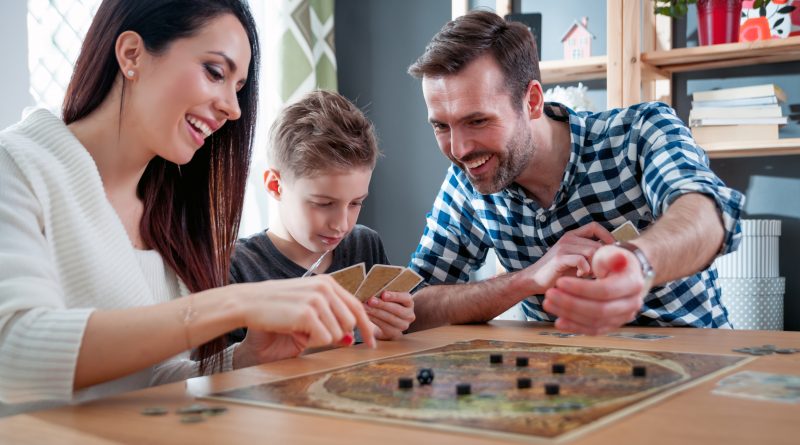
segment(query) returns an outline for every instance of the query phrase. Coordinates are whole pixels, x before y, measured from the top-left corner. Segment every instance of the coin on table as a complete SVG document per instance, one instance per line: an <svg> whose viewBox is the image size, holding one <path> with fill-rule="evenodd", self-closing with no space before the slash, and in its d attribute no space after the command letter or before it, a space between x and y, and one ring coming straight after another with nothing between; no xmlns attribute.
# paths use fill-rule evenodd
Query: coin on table
<svg viewBox="0 0 800 445"><path fill-rule="evenodd" d="M211 416L215 416L223 414L228 411L228 408L224 406L209 406L203 413Z"/></svg>
<svg viewBox="0 0 800 445"><path fill-rule="evenodd" d="M178 414L201 414L209 408L208 405L202 404L193 404L177 409L176 412Z"/></svg>
<svg viewBox="0 0 800 445"><path fill-rule="evenodd" d="M198 423L203 422L205 421L205 417L201 415L195 414L189 414L187 415L183 415L180 420L182 424L183 423L189 424L190 423Z"/></svg>

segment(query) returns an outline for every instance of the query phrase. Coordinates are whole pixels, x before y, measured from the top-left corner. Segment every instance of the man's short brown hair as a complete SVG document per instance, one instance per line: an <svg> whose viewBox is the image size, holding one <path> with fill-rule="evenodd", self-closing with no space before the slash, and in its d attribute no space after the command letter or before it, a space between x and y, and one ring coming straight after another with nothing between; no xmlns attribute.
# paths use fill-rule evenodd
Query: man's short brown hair
<svg viewBox="0 0 800 445"><path fill-rule="evenodd" d="M492 54L502 69L506 82L506 87L512 98L512 103L518 107L522 105L521 101L531 80L540 81L539 64L535 40L526 25L516 22L508 22L494 13L486 11L472 11L447 23L433 38L426 48L424 53L408 69L409 74L416 78L437 77L456 74L472 61L488 52Z"/></svg>
<svg viewBox="0 0 800 445"><path fill-rule="evenodd" d="M286 106L271 127L268 154L269 165L284 174L289 174L296 178L308 177L318 172L332 170L348 171L353 168L365 168L374 169L379 152L373 125L353 103L336 92L319 90L308 93L296 102Z"/></svg>

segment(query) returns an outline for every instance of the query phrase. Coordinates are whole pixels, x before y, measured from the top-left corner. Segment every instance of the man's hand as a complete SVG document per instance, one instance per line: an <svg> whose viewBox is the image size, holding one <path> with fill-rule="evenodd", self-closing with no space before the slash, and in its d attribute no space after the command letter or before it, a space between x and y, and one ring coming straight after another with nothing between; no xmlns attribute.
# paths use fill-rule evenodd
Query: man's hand
<svg viewBox="0 0 800 445"><path fill-rule="evenodd" d="M610 232L595 221L589 224L565 233L557 243L550 248L544 256L532 265L517 273L517 279L520 286L524 288L524 294L528 295L541 294L555 286L556 280L561 277L585 277L591 275L592 269L590 265L597 250L605 244L614 244L614 239Z"/></svg>
<svg viewBox="0 0 800 445"><path fill-rule="evenodd" d="M650 283L646 283L637 258L627 250L612 245L602 247L595 252L592 263L592 270L596 279L587 279L564 277L556 280L556 286L545 293L544 310L558 317L555 325L558 329L590 335L600 335L611 331L631 321L641 308L644 296L649 289Z"/></svg>
<svg viewBox="0 0 800 445"><path fill-rule="evenodd" d="M414 301L410 293L406 293L383 291L381 298L373 297L366 301L366 311L369 318L375 326L375 338L382 340L393 340L401 337L415 319L414 308Z"/></svg>

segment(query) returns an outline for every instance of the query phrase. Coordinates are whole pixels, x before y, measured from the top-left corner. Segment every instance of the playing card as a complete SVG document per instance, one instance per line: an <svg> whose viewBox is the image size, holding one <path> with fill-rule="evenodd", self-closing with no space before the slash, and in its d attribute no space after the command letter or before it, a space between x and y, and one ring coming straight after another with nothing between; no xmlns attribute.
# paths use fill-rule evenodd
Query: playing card
<svg viewBox="0 0 800 445"><path fill-rule="evenodd" d="M375 295L394 279L402 273L405 268L398 266L375 264L371 269L359 287L354 294L357 298L363 302Z"/></svg>
<svg viewBox="0 0 800 445"><path fill-rule="evenodd" d="M743 371L727 377L719 381L712 393L719 395L738 397L760 400L796 404L800 403L800 376L767 373L750 371Z"/></svg>
<svg viewBox="0 0 800 445"><path fill-rule="evenodd" d="M611 232L612 236L619 242L626 242L637 238L640 234L631 221L626 221L626 222Z"/></svg>
<svg viewBox="0 0 800 445"><path fill-rule="evenodd" d="M382 289L378 293L385 291L400 292L408 292L415 288L420 283L424 280L422 277L411 269L406 268L394 279Z"/></svg>
<svg viewBox="0 0 800 445"><path fill-rule="evenodd" d="M664 339L673 337L669 335L656 334L644 333L622 332L615 332L607 335L609 337L613 337L630 339L639 340L644 340L651 341Z"/></svg>
<svg viewBox="0 0 800 445"><path fill-rule="evenodd" d="M331 273L330 276L349 292L353 295L364 280L366 274L365 269L365 265L363 262Z"/></svg>
<svg viewBox="0 0 800 445"><path fill-rule="evenodd" d="M580 336L583 334L572 333L557 331L542 331L538 333L541 335L548 336L552 336L560 338L568 338Z"/></svg>

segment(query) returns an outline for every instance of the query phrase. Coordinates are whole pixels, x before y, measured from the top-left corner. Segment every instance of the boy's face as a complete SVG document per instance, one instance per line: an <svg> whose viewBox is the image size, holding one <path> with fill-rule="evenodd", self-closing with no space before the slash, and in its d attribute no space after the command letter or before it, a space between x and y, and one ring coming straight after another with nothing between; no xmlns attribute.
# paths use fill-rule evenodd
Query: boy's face
<svg viewBox="0 0 800 445"><path fill-rule="evenodd" d="M270 188L269 179L267 186L271 193L279 202L279 218L283 235L310 252L321 253L327 250L333 250L352 229L357 221L363 202L367 196L372 173L371 168L358 168L349 172L337 170L320 172L307 177L297 178L285 177L278 179L280 189L276 192Z"/></svg>

